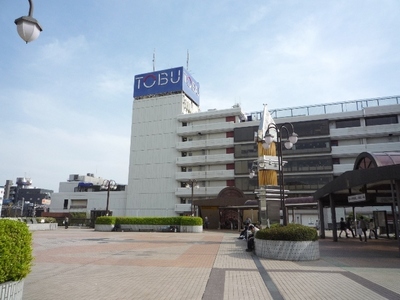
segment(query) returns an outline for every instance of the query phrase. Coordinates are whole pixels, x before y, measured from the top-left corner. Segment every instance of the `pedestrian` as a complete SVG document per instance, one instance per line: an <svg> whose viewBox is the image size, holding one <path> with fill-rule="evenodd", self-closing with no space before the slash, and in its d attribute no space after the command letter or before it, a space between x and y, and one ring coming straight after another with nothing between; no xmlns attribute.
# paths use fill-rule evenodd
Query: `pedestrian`
<svg viewBox="0 0 400 300"><path fill-rule="evenodd" d="M350 217L348 217L346 221L346 227L351 233L354 239L355 235L355 234L352 227L352 222Z"/></svg>
<svg viewBox="0 0 400 300"><path fill-rule="evenodd" d="M69 218L67 217L66 216L63 222L65 227L65 229L68 229L69 223Z"/></svg>
<svg viewBox="0 0 400 300"><path fill-rule="evenodd" d="M252 224L250 225L249 226L249 230L251 231L251 235L250 233L247 240L247 247L246 252L252 252L254 250L255 246L255 242L254 241L256 233L260 230Z"/></svg>
<svg viewBox="0 0 400 300"><path fill-rule="evenodd" d="M349 237L346 229L346 224L343 217L342 219L341 217L340 222L340 229L339 238L341 238L341 235L344 230L346 237L347 238Z"/></svg>
<svg viewBox="0 0 400 300"><path fill-rule="evenodd" d="M205 216L204 221L205 229L208 229L209 221L207 216Z"/></svg>
<svg viewBox="0 0 400 300"><path fill-rule="evenodd" d="M371 239L372 232L374 235L375 239L379 239L378 238L377 232L375 224L374 219L370 219L369 226L369 239Z"/></svg>
<svg viewBox="0 0 400 300"><path fill-rule="evenodd" d="M362 233L363 233L365 238L365 242L367 242L367 234L366 236L367 226L366 222L363 217L364 216L360 216L360 219L358 223L358 229L357 229L360 240L361 242L362 240Z"/></svg>

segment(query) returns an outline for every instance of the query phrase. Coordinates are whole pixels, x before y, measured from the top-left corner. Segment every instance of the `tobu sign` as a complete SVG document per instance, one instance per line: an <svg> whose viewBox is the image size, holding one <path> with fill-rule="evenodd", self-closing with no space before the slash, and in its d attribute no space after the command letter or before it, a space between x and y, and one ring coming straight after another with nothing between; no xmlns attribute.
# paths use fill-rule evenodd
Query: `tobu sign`
<svg viewBox="0 0 400 300"><path fill-rule="evenodd" d="M134 83L134 98L143 96L154 95L172 92L178 92L182 91L198 105L199 105L200 90L199 83L195 81L193 77L182 67L176 68L137 75L135 76Z"/></svg>

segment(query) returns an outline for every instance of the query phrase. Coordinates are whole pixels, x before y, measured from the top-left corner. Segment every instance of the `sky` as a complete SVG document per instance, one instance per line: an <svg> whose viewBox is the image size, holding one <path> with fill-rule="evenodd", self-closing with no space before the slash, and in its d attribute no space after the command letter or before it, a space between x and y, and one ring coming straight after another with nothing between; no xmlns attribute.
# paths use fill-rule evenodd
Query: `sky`
<svg viewBox="0 0 400 300"><path fill-rule="evenodd" d="M124 184L128 183L129 152L133 97L133 77L138 74L182 66L200 83L200 110L229 108L238 103L245 112L262 111L264 102L272 109L400 95L400 17L400 1L396 0L298 0L255 0L251 1L219 0L184 1L180 0L51 0L33 0L34 6L33 17L37 19L43 29L37 40L27 44L19 37L14 20L29 13L29 2L25 0L0 0L0 155L0 187L9 179L15 182L17 177L31 177L34 186L58 192L59 182L66 182L70 174L84 174L89 173Z"/></svg>

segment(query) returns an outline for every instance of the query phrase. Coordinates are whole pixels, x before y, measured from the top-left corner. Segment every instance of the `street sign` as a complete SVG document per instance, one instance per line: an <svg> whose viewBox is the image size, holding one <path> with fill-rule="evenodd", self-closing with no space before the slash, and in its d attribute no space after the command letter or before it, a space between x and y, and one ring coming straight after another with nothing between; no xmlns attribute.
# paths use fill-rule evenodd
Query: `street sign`
<svg viewBox="0 0 400 300"><path fill-rule="evenodd" d="M357 202L361 202L366 201L366 194L357 194L359 195L354 195L348 196L348 202L350 203Z"/></svg>

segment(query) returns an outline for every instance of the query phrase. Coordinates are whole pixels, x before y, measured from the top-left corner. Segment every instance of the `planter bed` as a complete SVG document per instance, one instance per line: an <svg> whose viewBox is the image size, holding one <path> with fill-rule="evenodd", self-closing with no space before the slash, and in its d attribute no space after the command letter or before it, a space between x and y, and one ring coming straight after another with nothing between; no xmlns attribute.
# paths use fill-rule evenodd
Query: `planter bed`
<svg viewBox="0 0 400 300"><path fill-rule="evenodd" d="M319 241L288 241L266 240L256 239L255 240L255 251L256 255L260 257L279 260L302 261L317 260L320 258L319 245Z"/></svg>
<svg viewBox="0 0 400 300"><path fill-rule="evenodd" d="M21 281L11 281L3 283L0 284L0 299L3 300L21 300L23 295L23 292L24 280L19 280Z"/></svg>

